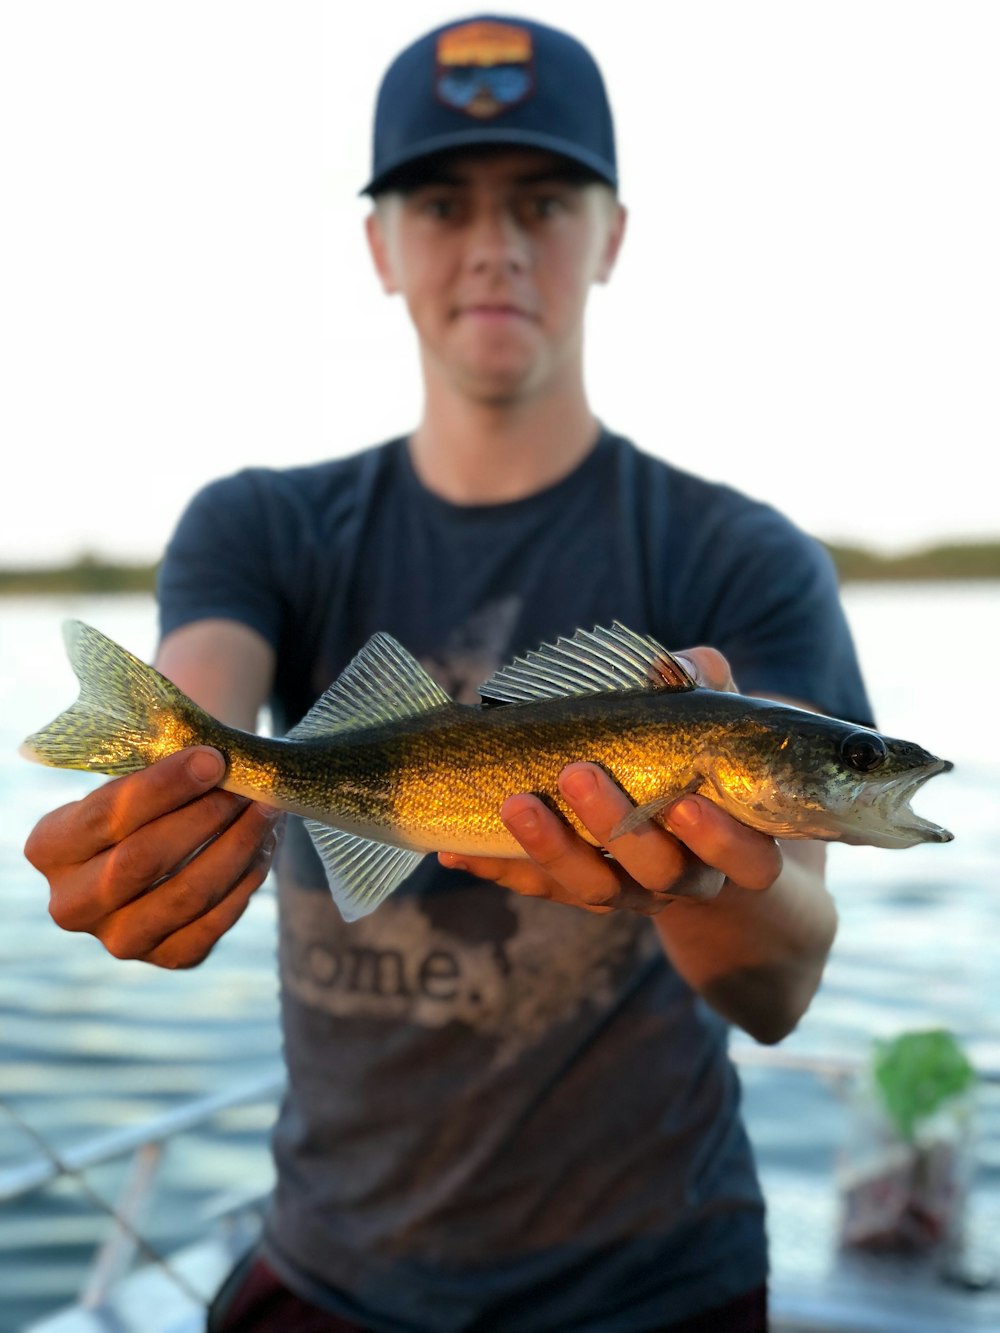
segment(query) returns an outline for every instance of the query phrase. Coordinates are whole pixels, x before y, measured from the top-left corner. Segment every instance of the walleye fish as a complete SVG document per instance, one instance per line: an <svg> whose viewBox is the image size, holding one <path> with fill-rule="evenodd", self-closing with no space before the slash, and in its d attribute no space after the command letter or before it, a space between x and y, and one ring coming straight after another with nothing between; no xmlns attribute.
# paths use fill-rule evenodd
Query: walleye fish
<svg viewBox="0 0 1000 1333"><path fill-rule="evenodd" d="M611 774L636 805L614 832L616 837L659 815L682 794L697 791L749 826L769 834L889 847L951 841L952 834L913 813L909 800L928 778L953 766L912 743L792 706L699 687L681 662L659 644L616 623L544 646L502 668L481 688L482 706L457 705L410 654L387 634L375 634L287 738L272 739L237 730L215 720L154 669L87 624L69 620L63 628L69 657L80 682L79 700L21 746L22 755L44 764L115 774L128 774L186 746L213 745L227 758L223 788L305 818L342 916L351 921L374 910L430 852L516 857L525 855L499 819L499 807L512 792L535 791L591 843L595 842L560 796L556 777L569 761L597 761Z"/></svg>

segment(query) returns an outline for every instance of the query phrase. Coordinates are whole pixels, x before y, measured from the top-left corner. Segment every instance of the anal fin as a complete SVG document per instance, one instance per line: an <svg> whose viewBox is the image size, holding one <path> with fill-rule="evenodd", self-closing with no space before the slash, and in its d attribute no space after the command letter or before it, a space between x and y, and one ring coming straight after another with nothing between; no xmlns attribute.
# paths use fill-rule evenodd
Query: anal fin
<svg viewBox="0 0 1000 1333"><path fill-rule="evenodd" d="M423 858L423 853L393 846L336 829L314 820L306 819L305 824L325 868L331 893L344 920L350 922L369 914L397 888Z"/></svg>

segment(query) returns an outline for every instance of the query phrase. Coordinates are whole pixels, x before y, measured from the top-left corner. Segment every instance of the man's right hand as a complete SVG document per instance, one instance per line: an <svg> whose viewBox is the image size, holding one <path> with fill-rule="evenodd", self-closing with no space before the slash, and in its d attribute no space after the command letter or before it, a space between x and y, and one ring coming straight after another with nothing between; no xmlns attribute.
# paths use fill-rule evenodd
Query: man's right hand
<svg viewBox="0 0 1000 1333"><path fill-rule="evenodd" d="M60 808L40 819L25 845L26 858L49 880L51 916L61 928L94 934L114 957L143 960L170 969L191 967L203 961L219 938L237 921L268 872L277 844L280 812L217 788L225 772L224 760L216 750L204 747L180 751L134 774L112 780L83 799Z"/></svg>

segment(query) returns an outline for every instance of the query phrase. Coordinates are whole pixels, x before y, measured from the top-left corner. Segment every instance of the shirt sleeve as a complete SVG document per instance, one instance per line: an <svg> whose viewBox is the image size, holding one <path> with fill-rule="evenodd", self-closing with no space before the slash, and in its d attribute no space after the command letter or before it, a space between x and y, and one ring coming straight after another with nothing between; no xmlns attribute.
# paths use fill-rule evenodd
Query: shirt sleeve
<svg viewBox="0 0 1000 1333"><path fill-rule="evenodd" d="M803 700L832 715L868 726L875 725L852 637L840 597L835 567L825 549L773 509L760 504L746 510L729 525L725 542L716 537L705 554L709 610L706 640L728 656L738 687L745 693L774 693Z"/></svg>
<svg viewBox="0 0 1000 1333"><path fill-rule="evenodd" d="M261 488L253 471L247 470L209 484L194 496L181 518L168 545L158 573L157 584L161 637L181 626L205 618L235 619L260 633L277 650L283 621L283 599L280 583L280 561L274 547L273 521L269 521Z"/></svg>

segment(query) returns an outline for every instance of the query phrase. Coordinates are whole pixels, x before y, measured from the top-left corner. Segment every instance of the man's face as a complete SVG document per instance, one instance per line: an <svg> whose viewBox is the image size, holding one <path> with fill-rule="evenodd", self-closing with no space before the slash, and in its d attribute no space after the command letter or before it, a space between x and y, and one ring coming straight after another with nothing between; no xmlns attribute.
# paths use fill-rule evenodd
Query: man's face
<svg viewBox="0 0 1000 1333"><path fill-rule="evenodd" d="M590 285L609 277L624 229L624 212L604 185L583 183L571 174L564 159L537 150L508 150L493 153L452 155L438 160L416 187L383 196L367 224L372 253L385 290L402 293L419 337L426 374L443 377L452 387L477 400L503 402L531 396L579 372L582 355L583 316Z"/></svg>

